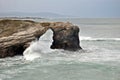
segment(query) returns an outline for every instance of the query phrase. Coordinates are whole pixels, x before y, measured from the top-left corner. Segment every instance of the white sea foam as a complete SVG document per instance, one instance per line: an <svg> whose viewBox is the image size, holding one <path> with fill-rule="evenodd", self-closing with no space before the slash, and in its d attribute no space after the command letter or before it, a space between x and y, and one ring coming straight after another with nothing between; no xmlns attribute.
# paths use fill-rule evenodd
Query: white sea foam
<svg viewBox="0 0 120 80"><path fill-rule="evenodd" d="M24 54L24 57L26 60L30 60L31 61L37 58L39 58L43 57L43 54L48 54L49 56L50 53L54 53L55 50L50 49L50 45L52 44L51 41L53 40L49 39L52 37L47 38L48 36L49 35L45 36L45 34L42 38L41 36L41 39L33 42L31 43L30 47L29 47L25 50L23 54ZM120 38L96 38L82 36L82 37L79 38L82 40L86 40L95 41L99 41L99 40L101 41L104 40L102 41L106 40L104 41L111 40L115 40L119 41L120 39ZM61 51L57 51L57 55L59 52L62 53ZM96 47L92 48L92 49L96 49L94 48ZM97 50L99 50L98 48ZM86 59L85 57L84 59Z"/></svg>
<svg viewBox="0 0 120 80"><path fill-rule="evenodd" d="M32 61L33 60L37 58L41 58L41 54L50 53L48 52L54 51L50 49L50 45L52 44L52 36L53 34L51 30L48 30L44 35L40 37L40 39L32 42L29 47L25 50L23 54L25 59L28 60Z"/></svg>
<svg viewBox="0 0 120 80"><path fill-rule="evenodd" d="M95 41L120 41L120 38L94 38L90 37L80 36L80 40L84 40Z"/></svg>
<svg viewBox="0 0 120 80"><path fill-rule="evenodd" d="M25 50L23 54L25 59L28 60L33 60L40 57L41 56L39 52L39 50L37 46L38 44L39 46L39 41L34 41L36 42L32 42L30 46Z"/></svg>
<svg viewBox="0 0 120 80"><path fill-rule="evenodd" d="M80 40L92 40L92 37L90 37L80 36Z"/></svg>

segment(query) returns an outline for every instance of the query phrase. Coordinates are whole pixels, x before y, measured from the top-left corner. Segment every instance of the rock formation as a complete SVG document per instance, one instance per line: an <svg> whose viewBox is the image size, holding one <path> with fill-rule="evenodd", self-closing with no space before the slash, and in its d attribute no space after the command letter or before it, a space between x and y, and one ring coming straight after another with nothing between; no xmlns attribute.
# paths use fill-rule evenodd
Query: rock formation
<svg viewBox="0 0 120 80"><path fill-rule="evenodd" d="M27 47L29 46L29 43L42 35L46 32L47 28L48 27L43 27L38 23L32 22L34 21L22 20L24 21L20 20L1 20L0 23L0 32L1 30L0 35L0 57L13 56L18 54L22 54L23 52L26 48Z"/></svg>
<svg viewBox="0 0 120 80"><path fill-rule="evenodd" d="M45 22L41 23L28 20L1 20L0 23L0 58L3 58L9 56L20 55L18 54L22 55L24 50L30 45L29 43L37 38L38 38L45 33L48 29L52 29L53 33L53 42L51 46L52 49L58 49L73 50L77 50L82 48L79 45L79 39L78 35L79 29L77 26L75 26L70 23L56 22L51 23L49 22Z"/></svg>
<svg viewBox="0 0 120 80"><path fill-rule="evenodd" d="M75 26L68 22L67 23L57 22L55 23L51 26L51 28L53 32L53 42L51 46L52 49L62 49L75 51L76 50L81 49L81 47L79 45L79 38L78 34L79 32L79 28L76 26Z"/></svg>

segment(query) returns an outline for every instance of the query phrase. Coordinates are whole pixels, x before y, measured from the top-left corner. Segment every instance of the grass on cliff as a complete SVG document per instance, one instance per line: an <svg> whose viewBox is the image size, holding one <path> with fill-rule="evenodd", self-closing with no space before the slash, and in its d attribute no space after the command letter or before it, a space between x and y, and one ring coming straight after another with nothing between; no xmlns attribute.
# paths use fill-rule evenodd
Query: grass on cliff
<svg viewBox="0 0 120 80"><path fill-rule="evenodd" d="M49 22L43 22L39 24L42 25L40 26L47 27L51 25L51 23Z"/></svg>
<svg viewBox="0 0 120 80"><path fill-rule="evenodd" d="M28 28L28 26L32 26L35 22L34 21L26 20L0 20L0 37L6 37L13 34L13 33L18 32L24 30Z"/></svg>
<svg viewBox="0 0 120 80"><path fill-rule="evenodd" d="M6 37L11 35L17 32L24 31L22 30L27 30L30 26L34 26L35 24L39 24L43 27L48 27L52 24L49 22L40 22L42 23L32 21L30 20L16 20L2 19L4 20L0 20L0 37Z"/></svg>

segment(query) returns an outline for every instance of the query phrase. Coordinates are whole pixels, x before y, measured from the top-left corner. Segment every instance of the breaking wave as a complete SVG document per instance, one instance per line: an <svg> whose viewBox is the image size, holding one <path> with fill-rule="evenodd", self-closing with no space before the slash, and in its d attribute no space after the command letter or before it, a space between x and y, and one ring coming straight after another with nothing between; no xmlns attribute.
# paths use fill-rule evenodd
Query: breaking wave
<svg viewBox="0 0 120 80"><path fill-rule="evenodd" d="M27 49L23 52L24 58L24 59L32 61L33 60L37 58L41 58L41 54L45 54L49 53L53 51L54 50L50 49L50 45L52 44L52 38L53 32L50 30L49 30L42 36L41 36L39 40L37 40L33 41Z"/></svg>
<svg viewBox="0 0 120 80"><path fill-rule="evenodd" d="M91 41L120 41L120 38L94 38L90 37L80 36L80 40L84 40Z"/></svg>
<svg viewBox="0 0 120 80"><path fill-rule="evenodd" d="M111 52L111 50L109 51L103 48L104 49L100 48L99 47L97 44L93 44L91 43L90 47L89 45L85 45L84 42L83 42L84 46L82 46L83 48L87 50L88 51L79 51L73 52L61 50L56 50L50 49L50 46L52 43L53 32L50 30L49 30L42 36L41 36L39 40L33 41L29 47L24 51L23 56L24 54L24 59L26 60L33 61L34 59L41 58L39 59L47 58L51 58L51 59L55 58L55 59L59 57L59 59L63 58L62 59L67 57L67 59L70 58L74 59L73 58L72 56L78 56L78 53L79 55L78 59L80 59L82 61L81 55L83 55L88 56L92 56L93 57L94 59L94 60L99 58L100 57L97 57L94 58L95 55L96 56L102 56L103 58L99 59L101 60L101 59L103 60L105 59L102 59L107 56L105 55L104 57L103 55L102 53L108 52L107 53ZM120 41L120 38L94 38L90 37L80 36L80 40L82 41L89 41L87 42L94 41ZM93 59L92 58L88 58L89 59L91 59L87 61L89 61ZM108 57L108 59L110 58L111 60L111 57ZM86 61L86 58L83 58L83 60L85 59ZM82 54L79 53L84 53L84 54ZM88 54L90 52L91 54ZM77 59L77 57L74 58ZM97 49L95 48L98 47ZM101 50L100 52L98 51ZM85 52L86 54L87 55L85 55ZM115 56L114 58L116 58ZM89 49L90 48L92 49ZM73 54L74 53L76 54ZM63 57L60 57L61 56Z"/></svg>

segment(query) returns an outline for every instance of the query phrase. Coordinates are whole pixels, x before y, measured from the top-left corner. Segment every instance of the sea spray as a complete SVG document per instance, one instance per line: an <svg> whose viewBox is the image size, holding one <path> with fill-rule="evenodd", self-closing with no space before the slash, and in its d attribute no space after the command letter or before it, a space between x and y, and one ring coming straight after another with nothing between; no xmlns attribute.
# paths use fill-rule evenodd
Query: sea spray
<svg viewBox="0 0 120 80"><path fill-rule="evenodd" d="M37 58L42 58L44 56L51 54L52 56L52 53L56 53L56 51L58 55L60 53L58 52L62 53L64 52L61 52L61 50L59 50L59 51L50 49L50 45L52 44L52 35L53 35L51 30L49 30L42 36L41 37L39 40L36 40L30 43L32 44L25 50L23 54L24 54L24 58L27 60L30 60L31 61ZM82 42L87 40L88 41L98 41L96 42L101 41L115 41L113 40L118 41L119 41L119 38L95 38L82 36L79 38L83 41ZM96 50L98 52L100 51L98 49L100 48L98 48L96 49L97 46L90 45L91 47L90 51L94 49L96 54ZM89 50L90 49L86 50L89 51Z"/></svg>
<svg viewBox="0 0 120 80"><path fill-rule="evenodd" d="M28 60L32 61L33 60L37 58L41 58L42 56L40 55L51 52L52 51L54 51L50 49L50 45L52 44L52 38L53 32L50 30L49 30L42 36L41 36L39 40L34 40L36 41L31 42L30 46L25 50L23 54L25 59Z"/></svg>
<svg viewBox="0 0 120 80"><path fill-rule="evenodd" d="M38 47L36 46L40 44L39 41L35 41L33 42L32 42L30 46L25 50L23 54L25 59L28 60L32 61L33 60L36 58L38 58L42 55L40 55L40 51Z"/></svg>

